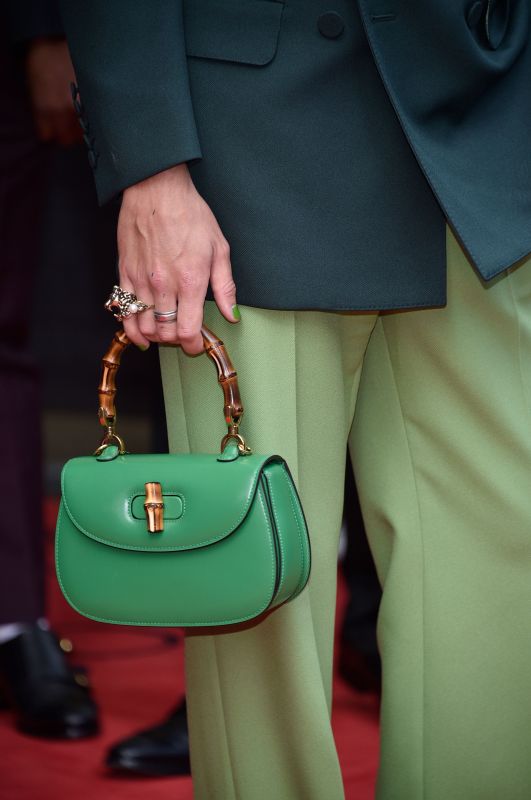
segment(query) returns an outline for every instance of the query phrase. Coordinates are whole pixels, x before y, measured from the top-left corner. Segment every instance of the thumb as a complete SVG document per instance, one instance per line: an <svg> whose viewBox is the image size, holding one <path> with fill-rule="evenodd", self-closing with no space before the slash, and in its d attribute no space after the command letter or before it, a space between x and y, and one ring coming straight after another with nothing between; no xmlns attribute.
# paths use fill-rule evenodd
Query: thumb
<svg viewBox="0 0 531 800"><path fill-rule="evenodd" d="M210 281L215 301L222 315L229 321L234 323L240 321L240 313L236 301L236 287L233 279L230 258L228 252L215 252L212 263Z"/></svg>

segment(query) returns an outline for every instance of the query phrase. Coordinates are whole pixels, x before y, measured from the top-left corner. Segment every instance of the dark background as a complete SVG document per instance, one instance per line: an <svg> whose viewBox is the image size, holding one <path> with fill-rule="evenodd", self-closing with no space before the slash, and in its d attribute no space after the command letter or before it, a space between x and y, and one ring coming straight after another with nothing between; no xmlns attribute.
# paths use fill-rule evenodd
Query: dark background
<svg viewBox="0 0 531 800"><path fill-rule="evenodd" d="M101 359L119 324L103 306L116 279L116 225L119 208L118 201L99 209L84 145L67 148L47 147L45 154L47 164L44 212L41 230L27 232L40 237L41 253L34 297L32 348L40 368L41 377L45 455L45 482L48 492L56 494L61 466L67 458L92 452L99 443L101 431L97 418L97 391ZM132 345L126 352L119 372L117 404L119 414L118 427L130 450L138 452L165 448L164 419L157 347L153 346L144 354Z"/></svg>

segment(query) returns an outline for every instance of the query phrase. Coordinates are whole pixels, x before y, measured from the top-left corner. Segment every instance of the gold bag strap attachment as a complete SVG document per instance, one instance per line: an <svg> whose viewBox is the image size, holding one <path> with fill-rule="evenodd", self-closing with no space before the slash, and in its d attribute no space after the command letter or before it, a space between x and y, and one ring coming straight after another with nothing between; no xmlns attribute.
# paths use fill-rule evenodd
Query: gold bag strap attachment
<svg viewBox="0 0 531 800"><path fill-rule="evenodd" d="M237 375L222 341L211 330L204 326L201 330L206 354L216 365L218 377L224 396L224 413L228 431L221 441L221 451L223 451L228 441L235 440L241 454L246 455L251 452L238 430L244 410L241 402ZM130 341L122 328L115 333L112 343L103 357L100 383L98 388L99 400L99 420L105 431L101 444L95 452L97 456L110 444L118 445L120 455L126 452L125 443L116 431L116 409L115 405L116 385L116 377L123 353L130 343Z"/></svg>

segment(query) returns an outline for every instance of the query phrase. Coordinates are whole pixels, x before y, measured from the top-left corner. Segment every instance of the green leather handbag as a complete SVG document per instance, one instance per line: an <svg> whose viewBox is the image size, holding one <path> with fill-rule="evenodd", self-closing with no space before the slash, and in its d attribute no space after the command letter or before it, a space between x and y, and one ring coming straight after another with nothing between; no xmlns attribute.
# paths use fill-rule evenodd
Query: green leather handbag
<svg viewBox="0 0 531 800"><path fill-rule="evenodd" d="M91 619L114 624L166 626L221 626L245 622L296 597L307 583L310 569L310 542L300 501L286 462L281 456L252 454L238 430L243 411L236 374L222 342L205 327L202 331L207 355L215 362L225 399L225 415L228 426L219 454L129 454L115 429L115 379L123 350L130 344L124 332L119 330L103 360L99 416L106 433L94 455L68 460L62 472L62 494L56 532L56 570L62 592L75 610Z"/></svg>

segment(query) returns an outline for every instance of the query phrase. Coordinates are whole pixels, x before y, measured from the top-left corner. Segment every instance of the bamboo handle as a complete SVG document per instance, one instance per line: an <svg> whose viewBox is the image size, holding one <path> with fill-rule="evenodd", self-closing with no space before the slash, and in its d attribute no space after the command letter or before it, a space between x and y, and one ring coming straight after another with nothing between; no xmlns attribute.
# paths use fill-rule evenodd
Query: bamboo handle
<svg viewBox="0 0 531 800"><path fill-rule="evenodd" d="M116 375L121 362L122 354L129 345L130 341L124 331L121 329L114 333L113 339L109 348L103 357L100 383L98 388L99 404L98 414L100 423L103 427L107 428L115 423L116 417L116 410L114 401L116 393Z"/></svg>
<svg viewBox="0 0 531 800"><path fill-rule="evenodd" d="M235 439L241 452L250 452L239 432L239 424L244 411L240 396L237 373L232 364L223 342L205 325L201 330L206 354L214 363L217 369L218 379L224 394L224 416L229 430L222 442L222 450L229 439ZM115 334L109 348L103 357L100 383L98 388L99 404L98 414L100 423L106 430L102 443L96 452L100 451L112 442L118 444L121 452L125 452L125 444L115 431L116 419L115 395L117 390L116 378L122 355L131 342L121 328Z"/></svg>

